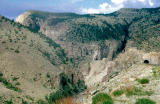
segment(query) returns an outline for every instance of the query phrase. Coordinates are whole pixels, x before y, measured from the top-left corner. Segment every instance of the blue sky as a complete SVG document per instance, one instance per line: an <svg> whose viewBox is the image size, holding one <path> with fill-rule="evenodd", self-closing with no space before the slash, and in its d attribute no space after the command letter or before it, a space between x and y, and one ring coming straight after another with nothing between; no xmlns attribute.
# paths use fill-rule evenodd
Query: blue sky
<svg viewBox="0 0 160 104"><path fill-rule="evenodd" d="M20 14L28 10L39 10L53 12L73 12L81 14L85 14L90 13L88 14L99 13L110 13L120 9L121 8L146 8L159 7L160 5L160 0L0 0L0 15L2 15L11 18L15 18Z"/></svg>

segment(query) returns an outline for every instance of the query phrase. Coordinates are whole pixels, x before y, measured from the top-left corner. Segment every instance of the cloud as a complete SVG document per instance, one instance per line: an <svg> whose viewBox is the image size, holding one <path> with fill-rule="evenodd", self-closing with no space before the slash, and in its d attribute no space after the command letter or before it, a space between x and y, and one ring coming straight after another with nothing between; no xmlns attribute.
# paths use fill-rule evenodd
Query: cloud
<svg viewBox="0 0 160 104"><path fill-rule="evenodd" d="M150 6L154 6L154 3L150 0L149 0L149 4Z"/></svg>
<svg viewBox="0 0 160 104"><path fill-rule="evenodd" d="M110 0L110 2L105 2L99 5L98 8L81 8L81 13L88 14L93 14L104 13L104 14L113 12L119 10L121 8L143 8L148 7L146 8L150 7L154 7L157 2L157 0L131 0L133 1L129 0Z"/></svg>
<svg viewBox="0 0 160 104"><path fill-rule="evenodd" d="M118 5L114 6L109 4L110 3L105 2L105 3L100 4L98 9L91 8L87 9L85 8L81 8L81 12L86 14L90 13L88 14L94 14L105 13L103 14L107 13L110 13L119 9L119 8L123 8L123 4Z"/></svg>

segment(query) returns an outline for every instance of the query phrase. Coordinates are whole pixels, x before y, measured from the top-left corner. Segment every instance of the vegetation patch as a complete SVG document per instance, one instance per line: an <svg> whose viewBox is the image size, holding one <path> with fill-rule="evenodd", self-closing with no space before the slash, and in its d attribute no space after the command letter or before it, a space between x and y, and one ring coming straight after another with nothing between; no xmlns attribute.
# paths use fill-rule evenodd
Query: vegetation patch
<svg viewBox="0 0 160 104"><path fill-rule="evenodd" d="M55 104L57 100L69 97L70 96L72 96L81 92L85 90L86 88L84 81L79 79L77 82L74 82L73 76L72 78L69 78L65 73L61 73L60 75L60 79L59 86L60 86L59 90L56 90L58 91L52 93L48 96L46 98L48 104L52 104L54 102Z"/></svg>
<svg viewBox="0 0 160 104"><path fill-rule="evenodd" d="M135 104L156 104L154 101L146 98L141 98L143 99L138 99Z"/></svg>
<svg viewBox="0 0 160 104"><path fill-rule="evenodd" d="M122 96L120 95L125 94L127 96L131 96L135 95L140 96L146 96L144 95L151 96L153 93L153 91L145 91L141 88L139 88L134 86L130 86L122 89L119 89L114 91L113 94L116 98L116 96Z"/></svg>
<svg viewBox="0 0 160 104"><path fill-rule="evenodd" d="M8 80L2 77L4 76L0 76L0 82L2 82L4 86L7 86L5 87L11 90L18 91L18 92L21 91L21 90L8 81L6 81Z"/></svg>
<svg viewBox="0 0 160 104"><path fill-rule="evenodd" d="M113 102L111 101L106 100L101 104L113 104Z"/></svg>
<svg viewBox="0 0 160 104"><path fill-rule="evenodd" d="M139 83L144 84L148 84L149 83L149 79L145 78L137 80Z"/></svg>
<svg viewBox="0 0 160 104"><path fill-rule="evenodd" d="M153 74L153 76L158 77L160 77L160 66L155 66L157 67L152 68Z"/></svg>
<svg viewBox="0 0 160 104"><path fill-rule="evenodd" d="M13 104L12 99L11 100L7 100L3 103L6 104Z"/></svg>
<svg viewBox="0 0 160 104"><path fill-rule="evenodd" d="M2 71L1 73L0 71L0 77L4 76L3 75Z"/></svg>
<svg viewBox="0 0 160 104"><path fill-rule="evenodd" d="M146 95L149 96L153 94L153 92L151 91L143 91L142 88L132 87L134 88L126 88L125 91L126 95L129 96L137 95L138 96L142 96Z"/></svg>
<svg viewBox="0 0 160 104"><path fill-rule="evenodd" d="M16 81L20 78L18 77L13 77L12 80L14 81Z"/></svg>
<svg viewBox="0 0 160 104"><path fill-rule="evenodd" d="M39 100L38 99L37 104L46 104L45 101L41 100Z"/></svg>
<svg viewBox="0 0 160 104"><path fill-rule="evenodd" d="M17 49L16 48L15 53L19 53L21 52Z"/></svg>
<svg viewBox="0 0 160 104"><path fill-rule="evenodd" d="M114 97L115 96L121 96L124 92L124 90L120 89L113 92Z"/></svg>
<svg viewBox="0 0 160 104"><path fill-rule="evenodd" d="M27 101L26 102L23 98L22 100L22 104L28 104Z"/></svg>
<svg viewBox="0 0 160 104"><path fill-rule="evenodd" d="M92 98L92 104L113 104L113 100L112 99L108 94L104 93L100 93L96 95Z"/></svg>

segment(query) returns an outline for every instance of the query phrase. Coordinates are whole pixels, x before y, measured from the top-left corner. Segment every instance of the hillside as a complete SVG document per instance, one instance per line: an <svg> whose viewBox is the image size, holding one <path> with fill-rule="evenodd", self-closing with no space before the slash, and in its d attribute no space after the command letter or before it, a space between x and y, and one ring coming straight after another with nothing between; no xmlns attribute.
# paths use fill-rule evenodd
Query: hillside
<svg viewBox="0 0 160 104"><path fill-rule="evenodd" d="M12 102L14 104L20 104L26 102L33 104L37 102L38 100L45 99L45 96L47 96L51 93L55 92L60 87L59 84L60 78L59 74L63 72L66 70L71 72L67 75L66 73L66 76L71 76L70 74L74 73L76 71L72 71L72 67L70 67L70 62L67 61L68 59L62 48L57 44L49 38L44 35L43 34L32 31L26 27L13 21L1 16L0 19L0 88L0 103L11 104L8 102ZM83 78L81 76L80 78L80 72L79 75L74 74L72 80L79 80Z"/></svg>

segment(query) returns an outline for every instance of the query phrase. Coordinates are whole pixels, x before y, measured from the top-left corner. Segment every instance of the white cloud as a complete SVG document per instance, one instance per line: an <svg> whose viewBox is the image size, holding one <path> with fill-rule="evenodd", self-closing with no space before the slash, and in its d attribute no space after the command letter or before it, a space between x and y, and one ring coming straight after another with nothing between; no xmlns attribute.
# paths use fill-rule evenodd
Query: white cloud
<svg viewBox="0 0 160 104"><path fill-rule="evenodd" d="M144 3L146 0L137 0Z"/></svg>
<svg viewBox="0 0 160 104"><path fill-rule="evenodd" d="M89 14L87 13L92 14L97 14L101 12L97 9L89 8L90 9L82 8L81 12L84 13L85 13Z"/></svg>
<svg viewBox="0 0 160 104"><path fill-rule="evenodd" d="M112 3L117 4L121 4L125 2L126 1L128 0L111 0Z"/></svg>
<svg viewBox="0 0 160 104"><path fill-rule="evenodd" d="M149 0L149 4L150 6L154 6L154 2L153 4L152 0Z"/></svg>
<svg viewBox="0 0 160 104"><path fill-rule="evenodd" d="M133 1L129 0L111 0L110 3L105 2L101 4L100 4L98 8L81 8L81 12L87 14L93 14L104 13L104 14L113 12L119 10L121 8L128 7L129 4L132 8L132 5L136 6L137 5L141 5L142 7L146 6L153 7L155 3L154 4L153 0L131 0Z"/></svg>
<svg viewBox="0 0 160 104"><path fill-rule="evenodd" d="M82 8L81 11L83 13L93 14L104 13L105 14L106 13L110 13L117 10L121 8L123 8L123 4L118 5L114 6L111 5L106 2L104 3L99 5L99 8L95 9L93 8L85 9L87 8Z"/></svg>

